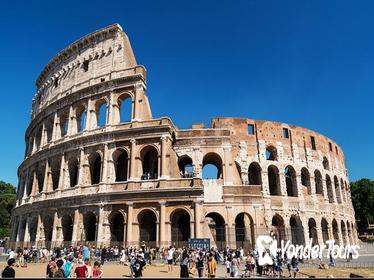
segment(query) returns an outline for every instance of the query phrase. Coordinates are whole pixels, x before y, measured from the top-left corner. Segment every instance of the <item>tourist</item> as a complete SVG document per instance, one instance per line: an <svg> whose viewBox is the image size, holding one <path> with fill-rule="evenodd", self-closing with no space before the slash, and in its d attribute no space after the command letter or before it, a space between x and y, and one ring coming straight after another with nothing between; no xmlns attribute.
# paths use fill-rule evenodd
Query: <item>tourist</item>
<svg viewBox="0 0 374 280"><path fill-rule="evenodd" d="M278 252L276 259L274 263L276 263L276 270L278 278L281 278L282 276L283 271L282 266L282 259L281 254L282 253Z"/></svg>
<svg viewBox="0 0 374 280"><path fill-rule="evenodd" d="M103 272L101 269L101 264L97 261L95 261L92 273L92 278L102 278Z"/></svg>
<svg viewBox="0 0 374 280"><path fill-rule="evenodd" d="M185 249L182 254L181 256L180 265L180 278L188 278L189 276L188 263L189 265L189 257L187 253L187 250Z"/></svg>
<svg viewBox="0 0 374 280"><path fill-rule="evenodd" d="M142 271L144 267L146 264L144 260L140 254L137 254L135 260L133 264L133 266L132 270L134 274L132 275L136 278L138 278L142 277Z"/></svg>
<svg viewBox="0 0 374 280"><path fill-rule="evenodd" d="M298 265L298 261L297 257L293 256L291 262L292 269L293 271L293 275L295 279L297 274L297 273L299 270Z"/></svg>
<svg viewBox="0 0 374 280"><path fill-rule="evenodd" d="M79 259L78 262L78 266L75 268L74 273L76 276L76 278L87 278L88 273L86 265L85 265L83 260L81 259Z"/></svg>
<svg viewBox="0 0 374 280"><path fill-rule="evenodd" d="M65 278L64 271L62 268L64 264L64 261L62 259L58 259L60 260L57 260L56 264L57 266L57 270L54 272L53 277L54 278Z"/></svg>
<svg viewBox="0 0 374 280"><path fill-rule="evenodd" d="M2 272L2 278L15 278L15 271L13 267L14 266L16 261L15 260L14 258L9 258L7 262L8 265L6 266Z"/></svg>
<svg viewBox="0 0 374 280"><path fill-rule="evenodd" d="M57 265L55 259L55 257L51 257L51 260L48 262L46 270L46 276L49 278L53 278L54 273L57 271Z"/></svg>
<svg viewBox="0 0 374 280"><path fill-rule="evenodd" d="M227 255L225 263L226 269L226 276L227 278L231 276L231 258Z"/></svg>
<svg viewBox="0 0 374 280"><path fill-rule="evenodd" d="M172 272L173 270L173 264L174 252L174 248L171 246L170 246L168 251L167 252L167 258L168 268L168 272Z"/></svg>
<svg viewBox="0 0 374 280"><path fill-rule="evenodd" d="M288 277L291 277L291 261L286 252L284 256L284 257L287 267L287 268L289 275Z"/></svg>
<svg viewBox="0 0 374 280"><path fill-rule="evenodd" d="M8 257L8 261L10 259L15 259L15 253L13 249L10 249Z"/></svg>
<svg viewBox="0 0 374 280"><path fill-rule="evenodd" d="M82 256L84 260L89 259L90 259L90 251L89 249L85 244L82 249Z"/></svg>
<svg viewBox="0 0 374 280"><path fill-rule="evenodd" d="M101 265L104 265L104 263L106 259L107 255L107 250L105 246L101 251Z"/></svg>
<svg viewBox="0 0 374 280"><path fill-rule="evenodd" d="M335 266L335 262L333 257L332 252L330 252L329 259L329 265L330 267L334 267Z"/></svg>
<svg viewBox="0 0 374 280"><path fill-rule="evenodd" d="M123 247L120 254L120 259L119 263L124 265L126 261L126 251Z"/></svg>
<svg viewBox="0 0 374 280"><path fill-rule="evenodd" d="M65 277L67 278L71 278L71 273L73 269L73 262L74 258L72 255L68 257L63 267Z"/></svg>
<svg viewBox="0 0 374 280"><path fill-rule="evenodd" d="M92 275L93 267L91 266L90 259L85 259L85 264L87 268L87 278L92 278Z"/></svg>
<svg viewBox="0 0 374 280"><path fill-rule="evenodd" d="M233 277L237 277L239 272L239 263L238 258L235 253L233 256L233 258L231 262L231 276Z"/></svg>
<svg viewBox="0 0 374 280"><path fill-rule="evenodd" d="M209 278L215 278L216 274L217 267L217 263L214 257L212 251L209 255L207 263L207 274Z"/></svg>
<svg viewBox="0 0 374 280"><path fill-rule="evenodd" d="M203 253L204 252L200 251L196 260L196 266L198 273L198 277L200 278L204 277L204 258Z"/></svg>

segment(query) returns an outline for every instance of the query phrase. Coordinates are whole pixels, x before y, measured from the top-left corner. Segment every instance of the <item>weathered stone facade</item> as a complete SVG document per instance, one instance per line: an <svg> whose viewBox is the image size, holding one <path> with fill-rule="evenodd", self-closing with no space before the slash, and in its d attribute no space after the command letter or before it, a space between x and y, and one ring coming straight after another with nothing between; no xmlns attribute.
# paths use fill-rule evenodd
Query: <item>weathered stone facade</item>
<svg viewBox="0 0 374 280"><path fill-rule="evenodd" d="M333 237L341 244L357 242L354 214L343 152L332 140L311 130L282 123L236 118L214 118L210 129L197 124L190 129L179 130L169 118L153 119L146 92L146 69L136 63L129 40L119 25L112 25L83 37L66 48L50 61L37 80L37 92L33 100L31 122L26 132L26 150L25 159L19 168L18 202L12 214L12 241L25 244L59 245L87 241L96 242L98 246L114 243L139 246L142 241L154 246L180 245L189 238L208 237L218 246L253 246L255 235L273 232L279 238L289 238L298 243L307 241L312 237L318 244ZM218 174L216 178L204 180L204 168L208 165L215 165ZM131 109L126 112L123 108L127 101Z"/></svg>

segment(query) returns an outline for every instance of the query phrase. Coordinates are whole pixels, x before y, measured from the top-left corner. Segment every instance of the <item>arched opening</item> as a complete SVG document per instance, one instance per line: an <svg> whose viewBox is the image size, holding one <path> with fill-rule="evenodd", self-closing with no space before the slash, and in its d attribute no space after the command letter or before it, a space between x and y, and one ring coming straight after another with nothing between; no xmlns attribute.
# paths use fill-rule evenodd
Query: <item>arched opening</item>
<svg viewBox="0 0 374 280"><path fill-rule="evenodd" d="M27 186L27 196L30 196L32 192L32 189L34 182L35 171L33 171L30 173L29 180Z"/></svg>
<svg viewBox="0 0 374 280"><path fill-rule="evenodd" d="M180 157L178 161L178 165L181 177L184 178L190 178L194 177L193 167L193 163L191 158L189 156L185 155L181 157Z"/></svg>
<svg viewBox="0 0 374 280"><path fill-rule="evenodd" d="M214 153L209 153L204 156L203 160L202 177L204 179L221 179L223 178L222 173L222 160L220 156L218 154Z"/></svg>
<svg viewBox="0 0 374 280"><path fill-rule="evenodd" d="M340 185L342 200L344 203L347 202L346 191L344 184L343 179L340 180Z"/></svg>
<svg viewBox="0 0 374 280"><path fill-rule="evenodd" d="M270 195L280 196L281 194L280 184L279 175L279 171L277 167L273 165L272 165L268 167L268 179Z"/></svg>
<svg viewBox="0 0 374 280"><path fill-rule="evenodd" d="M323 240L323 244L326 244L326 240L327 241L329 240L328 223L326 219L324 218L323 218L321 220L321 227Z"/></svg>
<svg viewBox="0 0 374 280"><path fill-rule="evenodd" d="M72 241L73 225L73 220L71 216L69 215L64 215L62 218L61 222L62 228L63 237L63 241Z"/></svg>
<svg viewBox="0 0 374 280"><path fill-rule="evenodd" d="M142 242L144 241L147 245L148 246L155 246L156 244L157 232L157 219L156 215L153 211L149 210L144 210L140 213L139 214L138 218L139 224L139 231L140 235L139 237L139 241Z"/></svg>
<svg viewBox="0 0 374 280"><path fill-rule="evenodd" d="M301 181L303 186L307 188L307 192L310 196L311 192L311 189L310 174L307 168L303 167L301 170Z"/></svg>
<svg viewBox="0 0 374 280"><path fill-rule="evenodd" d="M92 212L88 212L84 214L83 219L84 229L85 237L85 241L95 241L96 239L96 222L97 222L95 214Z"/></svg>
<svg viewBox="0 0 374 280"><path fill-rule="evenodd" d="M276 214L272 219L272 234L276 239L278 242L278 244L281 244L281 240L285 240L286 235L285 232L285 226L283 218L280 215Z"/></svg>
<svg viewBox="0 0 374 280"><path fill-rule="evenodd" d="M336 244L339 244L339 230L337 222L334 218L332 221L332 229L333 237L335 241Z"/></svg>
<svg viewBox="0 0 374 280"><path fill-rule="evenodd" d="M317 245L318 245L318 238L316 222L313 218L310 218L308 222L309 235L309 239L312 239L312 246Z"/></svg>
<svg viewBox="0 0 374 280"><path fill-rule="evenodd" d="M128 175L128 164L129 158L127 152L124 150L118 150L114 152L113 157L115 169L116 178L115 180L116 182L120 182L127 181Z"/></svg>
<svg viewBox="0 0 374 280"><path fill-rule="evenodd" d="M249 166L248 171L248 179L249 185L262 185L261 170L261 169L260 165L256 162L252 162Z"/></svg>
<svg viewBox="0 0 374 280"><path fill-rule="evenodd" d="M38 129L35 135L35 142L36 148L40 148L41 144L41 138L42 132L42 128L38 128Z"/></svg>
<svg viewBox="0 0 374 280"><path fill-rule="evenodd" d="M118 211L113 211L115 212L112 212L109 219L110 223L111 241L114 242L124 242L124 224L125 222L123 214Z"/></svg>
<svg viewBox="0 0 374 280"><path fill-rule="evenodd" d="M38 219L37 217L33 217L30 222L29 228L30 240L31 242L35 242L36 241L36 237L38 225Z"/></svg>
<svg viewBox="0 0 374 280"><path fill-rule="evenodd" d="M285 175L286 183L287 195L293 197L297 197L298 195L297 186L297 182L296 173L293 167L291 166L287 166L285 169Z"/></svg>
<svg viewBox="0 0 374 280"><path fill-rule="evenodd" d="M322 165L323 163L323 167L325 170L329 170L329 162L327 158L325 156L323 159Z"/></svg>
<svg viewBox="0 0 374 280"><path fill-rule="evenodd" d="M236 216L235 221L235 230L236 246L237 248L241 247L245 249L245 250L249 250L254 248L254 226L252 217L249 214L245 213L240 213Z"/></svg>
<svg viewBox="0 0 374 280"><path fill-rule="evenodd" d="M85 128L86 124L86 120L87 116L86 109L84 106L80 106L77 110L76 115L77 115L76 119L77 123L77 132L82 132Z"/></svg>
<svg viewBox="0 0 374 280"><path fill-rule="evenodd" d="M79 166L77 158L71 158L68 163L69 175L70 187L75 187L78 183L78 178Z"/></svg>
<svg viewBox="0 0 374 280"><path fill-rule="evenodd" d="M19 237L19 241L24 241L26 229L27 224L26 219L22 219L24 220L21 220L21 227L19 233L18 231Z"/></svg>
<svg viewBox="0 0 374 280"><path fill-rule="evenodd" d="M266 160L276 161L278 159L277 150L274 146L268 146L266 149L265 154Z"/></svg>
<svg viewBox="0 0 374 280"><path fill-rule="evenodd" d="M335 190L337 201L337 203L341 204L342 203L341 194L339 183L339 181L337 177L335 175L334 177L334 184Z"/></svg>
<svg viewBox="0 0 374 280"><path fill-rule="evenodd" d="M107 122L107 104L105 100L103 98L102 100L98 101L96 105L97 127L101 128L105 126Z"/></svg>
<svg viewBox="0 0 374 280"><path fill-rule="evenodd" d="M326 175L326 185L328 197L329 203L334 203L334 196L332 187L332 183L329 175Z"/></svg>
<svg viewBox="0 0 374 280"><path fill-rule="evenodd" d="M68 131L68 115L66 114L60 116L60 127L61 137L63 137L67 135Z"/></svg>
<svg viewBox="0 0 374 280"><path fill-rule="evenodd" d="M315 190L317 195L318 194L323 195L323 189L322 176L319 170L315 170L314 174L315 186L316 190Z"/></svg>
<svg viewBox="0 0 374 280"><path fill-rule="evenodd" d="M55 159L50 162L51 171L52 179L52 186L53 190L59 189L58 188L59 184L60 172L60 163L59 159Z"/></svg>
<svg viewBox="0 0 374 280"><path fill-rule="evenodd" d="M120 123L131 122L132 116L132 100L128 95L124 95L119 98L118 101L120 113Z"/></svg>
<svg viewBox="0 0 374 280"><path fill-rule="evenodd" d="M101 173L102 165L101 156L100 154L96 152L97 153L92 154L89 159L90 168L91 182L92 185L99 184L101 180Z"/></svg>
<svg viewBox="0 0 374 280"><path fill-rule="evenodd" d="M158 152L156 148L152 146L148 146L143 149L141 153L142 167L143 171L142 180L146 180L157 179L158 177Z"/></svg>
<svg viewBox="0 0 374 280"><path fill-rule="evenodd" d="M52 140L53 132L54 122L53 118L49 118L46 122L46 131L47 143L50 143Z"/></svg>
<svg viewBox="0 0 374 280"><path fill-rule="evenodd" d="M210 213L205 216L205 219L209 227L212 237L216 244L217 249L218 248L224 248L225 246L226 237L225 230L225 223L224 219L220 214L213 212L214 213Z"/></svg>
<svg viewBox="0 0 374 280"><path fill-rule="evenodd" d="M341 231L343 244L346 245L347 243L347 232L345 223L342 219L341 221Z"/></svg>
<svg viewBox="0 0 374 280"><path fill-rule="evenodd" d="M53 218L49 215L45 217L43 221L44 233L45 240L46 242L50 242L52 241L53 225Z"/></svg>
<svg viewBox="0 0 374 280"><path fill-rule="evenodd" d="M37 170L37 174L38 190L40 194L43 190L44 182L45 171L45 167L44 165L40 165Z"/></svg>
<svg viewBox="0 0 374 280"><path fill-rule="evenodd" d="M352 233L353 229L353 225L347 221L348 237L349 244L351 244L352 246L353 242L353 238Z"/></svg>
<svg viewBox="0 0 374 280"><path fill-rule="evenodd" d="M305 244L304 231L304 229L301 221L299 217L295 215L292 215L290 219L291 237L292 243L295 244L301 244L299 245Z"/></svg>
<svg viewBox="0 0 374 280"><path fill-rule="evenodd" d="M171 230L172 242L177 248L180 247L186 246L187 242L190 237L190 217L189 213L185 210L181 209L178 209L172 213L170 220L171 222Z"/></svg>

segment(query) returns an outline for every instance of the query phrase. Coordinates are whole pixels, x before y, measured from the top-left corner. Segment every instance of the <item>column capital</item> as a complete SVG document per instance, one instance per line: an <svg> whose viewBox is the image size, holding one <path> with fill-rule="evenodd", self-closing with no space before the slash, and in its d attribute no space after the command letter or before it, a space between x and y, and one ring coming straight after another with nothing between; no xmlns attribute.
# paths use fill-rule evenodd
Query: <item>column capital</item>
<svg viewBox="0 0 374 280"><path fill-rule="evenodd" d="M134 203L132 202L126 202L125 204L129 207L133 207Z"/></svg>
<svg viewBox="0 0 374 280"><path fill-rule="evenodd" d="M136 139L132 138L131 140L130 138L130 143L132 144L136 144Z"/></svg>
<svg viewBox="0 0 374 280"><path fill-rule="evenodd" d="M161 206L165 206L167 202L164 200L160 200L159 203Z"/></svg>

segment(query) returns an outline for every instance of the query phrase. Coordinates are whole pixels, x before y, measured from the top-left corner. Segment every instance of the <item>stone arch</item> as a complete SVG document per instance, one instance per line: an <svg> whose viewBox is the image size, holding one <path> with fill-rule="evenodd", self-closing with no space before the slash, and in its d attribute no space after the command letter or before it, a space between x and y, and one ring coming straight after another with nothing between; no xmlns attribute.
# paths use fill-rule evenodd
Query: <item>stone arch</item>
<svg viewBox="0 0 374 280"><path fill-rule="evenodd" d="M170 216L171 228L171 237L172 243L176 245L178 247L185 246L187 241L190 237L190 227L191 217L189 211L186 210L182 208L177 208L172 212Z"/></svg>
<svg viewBox="0 0 374 280"><path fill-rule="evenodd" d="M46 134L46 139L47 143L50 143L52 140L54 124L54 119L50 117L46 120L45 124Z"/></svg>
<svg viewBox="0 0 374 280"><path fill-rule="evenodd" d="M43 220L44 234L45 240L46 242L50 242L52 241L53 227L53 219L50 215L46 215Z"/></svg>
<svg viewBox="0 0 374 280"><path fill-rule="evenodd" d="M291 166L290 165L286 167L284 172L285 172L286 185L287 191L287 195L292 197L296 197L298 196L297 183L297 178L295 169Z"/></svg>
<svg viewBox="0 0 374 280"><path fill-rule="evenodd" d="M304 228L302 224L302 222L299 216L295 215L292 215L290 218L290 222L289 220L291 231L291 239L293 244L305 244L304 232Z"/></svg>
<svg viewBox="0 0 374 280"><path fill-rule="evenodd" d="M113 159L115 171L115 180L116 182L120 182L127 181L128 179L129 161L129 157L127 151L123 149L117 149L117 150L113 152Z"/></svg>
<svg viewBox="0 0 374 280"><path fill-rule="evenodd" d="M262 179L261 174L262 170L260 165L256 162L252 162L249 166L248 171L248 179L249 185L262 185Z"/></svg>
<svg viewBox="0 0 374 280"><path fill-rule="evenodd" d="M340 182L340 187L342 194L342 200L344 203L347 202L346 195L346 191L343 180L341 177Z"/></svg>
<svg viewBox="0 0 374 280"><path fill-rule="evenodd" d="M142 180L156 179L158 178L159 170L158 171L159 163L159 154L158 150L155 146L151 145L148 145L143 148L140 153L140 157L142 164Z"/></svg>
<svg viewBox="0 0 374 280"><path fill-rule="evenodd" d="M218 213L216 212L209 212L205 217L205 219L209 227L212 236L218 248L224 248L226 239L226 231L225 222L224 218Z"/></svg>
<svg viewBox="0 0 374 280"><path fill-rule="evenodd" d="M96 127L98 128L103 127L107 124L108 118L108 106L109 102L105 99L107 98L102 98L98 100L97 100L95 104L96 120Z"/></svg>
<svg viewBox="0 0 374 280"><path fill-rule="evenodd" d="M274 146L270 145L269 144L266 148L265 154L266 160L277 161L278 159L278 155L277 150Z"/></svg>
<svg viewBox="0 0 374 280"><path fill-rule="evenodd" d="M110 214L108 219L110 224L110 230L111 236L110 240L113 242L124 242L125 238L124 238L125 218L123 214L119 211L112 211Z"/></svg>
<svg viewBox="0 0 374 280"><path fill-rule="evenodd" d="M61 138L66 136L68 134L69 124L69 115L68 111L64 111L59 114L59 118L60 132L60 136Z"/></svg>
<svg viewBox="0 0 374 280"><path fill-rule="evenodd" d="M52 189L54 190L58 189L60 176L61 162L60 164L61 158L62 157L60 157L50 160L49 165L50 165L52 180Z"/></svg>
<svg viewBox="0 0 374 280"><path fill-rule="evenodd" d="M347 241L349 241L349 244L352 245L353 243L353 238L352 234L353 230L353 224L348 221L347 220L347 225L348 237Z"/></svg>
<svg viewBox="0 0 374 280"><path fill-rule="evenodd" d="M85 237L85 241L96 241L97 221L96 215L91 211L87 211L83 216L83 221Z"/></svg>
<svg viewBox="0 0 374 280"><path fill-rule="evenodd" d="M309 239L312 239L312 246L320 244L318 242L317 226L316 222L314 218L310 218L308 221L309 237Z"/></svg>
<svg viewBox="0 0 374 280"><path fill-rule="evenodd" d="M336 177L338 176L334 176L334 183L335 191L336 195L337 203L340 204L342 203L341 194L341 192L338 178Z"/></svg>
<svg viewBox="0 0 374 280"><path fill-rule="evenodd" d="M347 233L346 226L344 220L341 220L341 230L342 238L342 242L345 246L347 243Z"/></svg>
<svg viewBox="0 0 374 280"><path fill-rule="evenodd" d="M237 248L241 247L245 249L246 250L253 249L254 247L254 242L255 238L254 231L254 223L252 218L248 213L242 212L236 216L235 221L235 234L236 246Z"/></svg>
<svg viewBox="0 0 374 280"><path fill-rule="evenodd" d="M118 98L117 101L119 112L119 122L122 123L131 122L133 115L133 110L132 106L133 102L132 101L132 97L127 93L123 93L125 94L121 94Z"/></svg>
<svg viewBox="0 0 374 280"><path fill-rule="evenodd" d="M275 237L279 245L281 242L281 240L285 240L286 235L285 232L285 226L283 218L278 214L277 214L273 216L272 221L272 228L271 235Z"/></svg>
<svg viewBox="0 0 374 280"><path fill-rule="evenodd" d="M83 131L86 129L87 111L86 106L83 104L82 104L77 107L75 112L76 114L76 123L77 131L78 133Z"/></svg>
<svg viewBox="0 0 374 280"><path fill-rule="evenodd" d="M329 175L327 173L326 175L326 185L328 197L329 203L334 203L334 196L332 186L331 179Z"/></svg>
<svg viewBox="0 0 374 280"><path fill-rule="evenodd" d="M102 158L100 153L99 152L95 152L89 156L90 175L91 181L91 185L99 184L101 182L102 176Z"/></svg>
<svg viewBox="0 0 374 280"><path fill-rule="evenodd" d="M203 158L202 167L202 178L205 179L223 179L222 159L221 158L217 153L211 152L206 154ZM213 173L217 173L214 176ZM209 177L213 177L214 178L209 178Z"/></svg>
<svg viewBox="0 0 374 280"><path fill-rule="evenodd" d="M330 169L329 165L329 161L328 161L327 157L323 157L323 159L322 163L323 167L325 170L329 170Z"/></svg>
<svg viewBox="0 0 374 280"><path fill-rule="evenodd" d="M139 241L142 242L144 241L146 244L152 246L156 244L157 238L157 221L158 223L157 215L153 209L144 209L138 214L139 232Z"/></svg>
<svg viewBox="0 0 374 280"><path fill-rule="evenodd" d="M269 189L270 195L280 196L281 195L281 191L279 175L279 171L277 167L273 165L270 165L268 168L268 175Z"/></svg>
<svg viewBox="0 0 374 280"><path fill-rule="evenodd" d="M24 241L26 229L27 223L26 219L21 219L20 224L20 231L18 232L19 238L18 238L20 242Z"/></svg>
<svg viewBox="0 0 374 280"><path fill-rule="evenodd" d="M29 224L29 228L30 240L31 242L35 242L36 240L37 231L38 227L38 217L32 217L30 222Z"/></svg>
<svg viewBox="0 0 374 280"><path fill-rule="evenodd" d="M326 219L324 218L322 218L321 221L321 227L323 242L323 244L326 244L326 240L327 241L329 240L329 236L328 223Z"/></svg>
<svg viewBox="0 0 374 280"><path fill-rule="evenodd" d="M68 165L69 179L70 187L74 187L77 185L78 185L79 165L78 159L75 157L73 157L68 160Z"/></svg>
<svg viewBox="0 0 374 280"><path fill-rule="evenodd" d="M37 178L38 190L40 194L43 190L44 185L45 169L46 168L45 164L39 163L37 169Z"/></svg>
<svg viewBox="0 0 374 280"><path fill-rule="evenodd" d="M36 130L35 135L35 144L37 149L39 149L42 143L41 144L42 132L42 127L38 127Z"/></svg>
<svg viewBox="0 0 374 280"><path fill-rule="evenodd" d="M193 162L191 158L187 155L182 155L184 156L179 157L178 161L178 165L181 177L184 178L190 178L194 176L193 166Z"/></svg>
<svg viewBox="0 0 374 280"><path fill-rule="evenodd" d="M72 216L68 214L62 215L61 222L63 237L63 241L67 241L68 242L72 241L73 227L74 222Z"/></svg>
<svg viewBox="0 0 374 280"><path fill-rule="evenodd" d="M319 170L315 170L314 172L315 188L316 188L315 190L316 194L317 194L323 195L323 184L321 172Z"/></svg>
<svg viewBox="0 0 374 280"><path fill-rule="evenodd" d="M333 237L335 241L336 244L339 244L340 241L339 236L339 229L338 224L335 218L334 220L333 218L332 223L332 229ZM344 240L344 237L343 238Z"/></svg>
<svg viewBox="0 0 374 280"><path fill-rule="evenodd" d="M301 182L303 186L307 188L307 192L310 196L311 192L311 185L310 174L307 168L303 167L301 170Z"/></svg>
<svg viewBox="0 0 374 280"><path fill-rule="evenodd" d="M28 182L26 188L27 196L30 196L32 192L33 184L34 186L34 180L35 172L34 170L30 172L30 174Z"/></svg>

